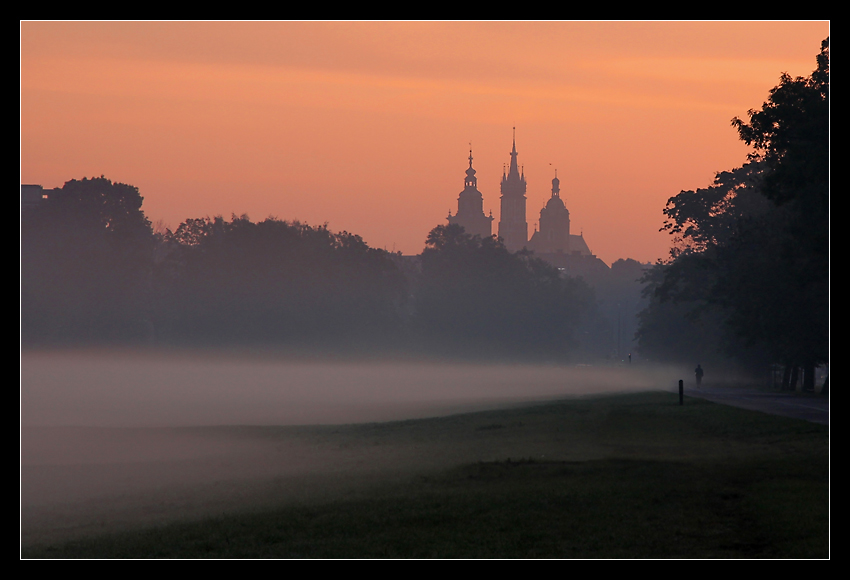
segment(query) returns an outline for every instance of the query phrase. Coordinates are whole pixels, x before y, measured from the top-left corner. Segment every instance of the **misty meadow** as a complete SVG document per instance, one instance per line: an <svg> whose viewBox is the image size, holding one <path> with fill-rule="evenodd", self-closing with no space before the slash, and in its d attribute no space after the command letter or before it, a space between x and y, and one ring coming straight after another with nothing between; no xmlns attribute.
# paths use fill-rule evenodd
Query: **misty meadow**
<svg viewBox="0 0 850 580"><path fill-rule="evenodd" d="M488 142L452 159L451 188L434 197L407 158L391 170L393 184L409 183L433 207L451 204L448 216L370 207L358 181L378 187L384 177L358 177L352 168L350 197L364 200L348 220L318 200L339 188L331 169L310 169L314 223L290 213L255 219L256 187L220 173L233 159L201 162L223 186L208 197L246 205L229 214L197 212L172 226L150 210L148 189L162 205L164 187L129 183L116 171L69 175L55 188L28 164L34 149L23 144L20 227L20 300L21 548L26 558L829 558L829 38L810 48L807 76L777 72L756 103L727 115L725 128L739 147L737 162L711 167L704 182L682 181L677 169L658 169L663 200L649 204L657 220L633 224L664 239L664 254L651 249L647 238L601 234L600 214L614 224L635 199L598 194L593 207L579 189L593 187L581 170L558 171L542 151L562 152L534 120L518 127L499 126L499 157ZM379 236L340 229L373 212L385 228ZM22 99L22 140L33 138L31 103ZM68 23L26 24L22 30L80 32ZM45 47L27 48L27 58L46 58L39 71L57 66ZM292 86L329 82L285 69ZM408 218L402 252L386 242ZM26 72L25 91L43 91L48 82ZM400 117L402 97L387 98L385 114ZM824 419L776 408L825 409ZM267 82L267 69L248 69L253 83ZM431 28L395 23L415 35L430 35ZM300 33L321 23L280 23ZM305 138L301 144L319 160L321 147ZM576 130L593 150L594 131ZM299 96L318 110L327 102ZM604 186L614 169L596 172ZM410 231L421 228L414 250ZM654 148L648 136L640 155Z"/></svg>

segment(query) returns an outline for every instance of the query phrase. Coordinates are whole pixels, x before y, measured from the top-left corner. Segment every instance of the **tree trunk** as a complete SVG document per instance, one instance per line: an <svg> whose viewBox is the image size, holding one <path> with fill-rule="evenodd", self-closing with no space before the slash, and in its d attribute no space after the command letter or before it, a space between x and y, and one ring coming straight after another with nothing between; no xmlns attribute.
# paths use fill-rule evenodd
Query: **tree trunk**
<svg viewBox="0 0 850 580"><path fill-rule="evenodd" d="M807 362L804 364L803 391L810 392L814 392L815 388L815 364L812 362Z"/></svg>
<svg viewBox="0 0 850 580"><path fill-rule="evenodd" d="M785 391L789 390L790 386L791 372L791 365L785 363L783 371L783 375L781 387L782 390Z"/></svg>

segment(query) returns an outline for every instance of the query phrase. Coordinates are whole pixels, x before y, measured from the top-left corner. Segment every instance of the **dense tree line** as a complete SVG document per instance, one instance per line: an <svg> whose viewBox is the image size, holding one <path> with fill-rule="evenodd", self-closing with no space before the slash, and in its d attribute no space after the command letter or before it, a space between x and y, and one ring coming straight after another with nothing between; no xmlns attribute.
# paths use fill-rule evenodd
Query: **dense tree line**
<svg viewBox="0 0 850 580"><path fill-rule="evenodd" d="M655 267L645 278L650 305L641 315L639 333L641 349L660 357L694 360L720 353L756 364L768 361L784 365L786 385L798 367L804 368L805 387L812 390L815 366L828 362L829 312L829 53L827 38L817 57L817 68L810 76L793 78L784 73L760 110L749 110L747 120L731 120L741 139L754 148L746 164L736 169L719 173L711 187L682 192L668 201L664 228L675 237L670 260Z"/></svg>
<svg viewBox="0 0 850 580"><path fill-rule="evenodd" d="M565 357L579 346L579 332L595 313L593 294L584 282L562 277L556 269L526 253L511 254L496 237L483 239L468 235L458 226L438 226L429 234L421 257L405 257L370 247L355 234L270 218L256 224L247 217L188 219L175 229L155 233L141 210L142 198L137 188L102 178L71 180L34 207L21 210L21 324L23 344L67 343L86 344L137 342L192 345L277 344L305 348L379 348L456 355Z"/></svg>
<svg viewBox="0 0 850 580"><path fill-rule="evenodd" d="M333 233L324 226L314 227L296 222L287 222L271 218L255 224L245 216L226 221L220 217L188 220L163 236L157 262L155 287L160 290L157 326L163 338L196 342L283 342L311 344L395 338L401 326L400 305L405 298L405 281L386 251L371 248L358 236L347 232Z"/></svg>
<svg viewBox="0 0 850 580"><path fill-rule="evenodd" d="M21 335L24 343L119 340L139 339L149 333L151 253L155 244L151 226L141 209L142 199L136 187L114 182L102 177L69 181L60 189L51 190L37 207L21 209Z"/></svg>
<svg viewBox="0 0 850 580"><path fill-rule="evenodd" d="M496 356L512 354L527 356L557 356L573 351L579 346L576 333L583 323L595 313L594 297L589 287L582 280L562 277L556 268L528 253L510 253L499 238L473 236L466 233L461 226L453 224L435 227L429 234L421 258L422 275L416 296L414 325L430 343L448 351L480 349Z"/></svg>

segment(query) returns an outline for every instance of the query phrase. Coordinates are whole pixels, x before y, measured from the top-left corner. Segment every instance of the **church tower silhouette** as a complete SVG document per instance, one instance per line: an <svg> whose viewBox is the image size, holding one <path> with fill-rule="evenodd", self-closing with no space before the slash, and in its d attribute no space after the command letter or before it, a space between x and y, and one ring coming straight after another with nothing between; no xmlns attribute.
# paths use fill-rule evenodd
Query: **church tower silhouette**
<svg viewBox="0 0 850 580"><path fill-rule="evenodd" d="M499 229L499 234L508 250L513 251L520 250L527 245L528 237L528 228L526 218L526 182L523 171L522 175L518 167L514 126L513 146L512 146L510 166L507 175L503 172L501 187L501 199Z"/></svg>
<svg viewBox="0 0 850 580"><path fill-rule="evenodd" d="M469 164L464 181L464 189L458 196L458 210L454 217L449 211L448 220L449 224L460 224L469 235L478 235L483 238L492 236L492 211L490 216L486 216L483 211L483 197L477 186L476 170L471 166L473 161L472 150L470 146Z"/></svg>
<svg viewBox="0 0 850 580"><path fill-rule="evenodd" d="M557 176L557 169L552 182L552 191L551 196L546 205L540 210L539 231L535 232L529 243L529 248L538 253L570 253L570 215L560 195L560 181Z"/></svg>

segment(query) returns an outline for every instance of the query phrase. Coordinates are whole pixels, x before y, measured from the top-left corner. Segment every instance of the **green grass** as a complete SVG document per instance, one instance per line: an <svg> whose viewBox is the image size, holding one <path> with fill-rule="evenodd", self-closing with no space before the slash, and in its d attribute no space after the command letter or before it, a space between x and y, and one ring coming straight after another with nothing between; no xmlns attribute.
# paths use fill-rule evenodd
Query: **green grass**
<svg viewBox="0 0 850 580"><path fill-rule="evenodd" d="M680 408L675 394L651 393L569 401L525 408L392 423L301 429L297 435L350 448L411 448L436 465L336 501L286 504L260 512L237 513L201 521L24 549L25 558L573 558L829 558L829 492L828 427L690 399ZM248 429L254 436L283 438L294 432L283 428Z"/></svg>

